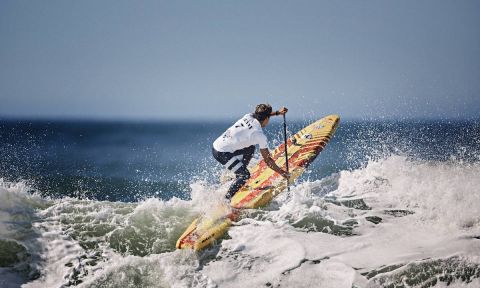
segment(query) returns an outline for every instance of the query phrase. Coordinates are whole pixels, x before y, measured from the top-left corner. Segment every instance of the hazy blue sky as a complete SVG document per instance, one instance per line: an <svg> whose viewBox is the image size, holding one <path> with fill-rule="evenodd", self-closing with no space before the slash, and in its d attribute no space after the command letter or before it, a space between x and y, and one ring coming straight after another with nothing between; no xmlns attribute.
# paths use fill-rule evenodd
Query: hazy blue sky
<svg viewBox="0 0 480 288"><path fill-rule="evenodd" d="M0 5L0 117L65 117L126 118L236 118L251 110L257 103L268 102L275 106L284 105L290 108L290 117L297 118L322 116L333 112L348 118L436 118L479 117L480 101L480 1L387 1L99 1L13 1L1 0Z"/></svg>

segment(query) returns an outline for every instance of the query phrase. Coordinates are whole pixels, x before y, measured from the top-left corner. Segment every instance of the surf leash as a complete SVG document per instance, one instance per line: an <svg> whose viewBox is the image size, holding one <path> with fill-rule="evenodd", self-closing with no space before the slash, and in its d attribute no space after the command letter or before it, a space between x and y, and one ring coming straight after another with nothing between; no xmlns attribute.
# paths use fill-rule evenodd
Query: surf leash
<svg viewBox="0 0 480 288"><path fill-rule="evenodd" d="M287 147L287 132L286 117L284 113L283 116L283 120L284 140L285 153L286 165L286 171L288 175L289 173L288 155L287 153L288 152ZM290 191L289 182L289 178L287 178L287 190Z"/></svg>

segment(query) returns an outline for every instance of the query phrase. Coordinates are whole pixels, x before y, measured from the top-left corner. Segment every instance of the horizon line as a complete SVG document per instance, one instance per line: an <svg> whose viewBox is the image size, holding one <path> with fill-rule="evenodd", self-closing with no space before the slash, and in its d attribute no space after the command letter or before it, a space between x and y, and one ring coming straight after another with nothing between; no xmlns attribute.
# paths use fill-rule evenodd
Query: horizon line
<svg viewBox="0 0 480 288"><path fill-rule="evenodd" d="M121 117L77 116L24 116L2 115L0 113L0 121L13 121L54 122L143 122L147 123L162 122L193 122L197 121L214 122L222 122L233 121L241 116L236 115L232 117L179 117ZM475 122L480 121L480 117L414 117L386 117L380 116L360 117L356 116L356 117L347 116L343 117L340 114L340 119L343 121L366 121L370 122L381 121L462 121ZM313 121L316 119L320 119L331 114L319 116L319 118L313 118L311 114L304 118L296 117L287 118L287 121L299 122L308 120Z"/></svg>

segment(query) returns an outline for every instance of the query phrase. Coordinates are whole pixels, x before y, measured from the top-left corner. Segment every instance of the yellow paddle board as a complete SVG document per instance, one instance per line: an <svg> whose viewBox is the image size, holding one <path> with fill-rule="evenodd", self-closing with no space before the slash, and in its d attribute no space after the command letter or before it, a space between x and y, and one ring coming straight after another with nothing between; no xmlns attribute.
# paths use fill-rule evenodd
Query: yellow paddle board
<svg viewBox="0 0 480 288"><path fill-rule="evenodd" d="M177 249L190 248L198 251L211 244L222 236L228 229L231 225L233 221L237 221L241 215L241 209L250 208L258 208L267 205L274 197L287 188L286 180L277 173L268 167L262 159L251 171L251 177L245 184L231 199L231 207L224 205L220 205L212 210L212 213L207 213L196 219L192 223L177 241L176 245ZM308 166L319 154L323 150L334 134L340 119L338 115L329 115L305 127L287 140L288 161L290 176L290 183L300 176ZM284 170L286 169L285 148L284 143L276 148L271 154L276 164Z"/></svg>

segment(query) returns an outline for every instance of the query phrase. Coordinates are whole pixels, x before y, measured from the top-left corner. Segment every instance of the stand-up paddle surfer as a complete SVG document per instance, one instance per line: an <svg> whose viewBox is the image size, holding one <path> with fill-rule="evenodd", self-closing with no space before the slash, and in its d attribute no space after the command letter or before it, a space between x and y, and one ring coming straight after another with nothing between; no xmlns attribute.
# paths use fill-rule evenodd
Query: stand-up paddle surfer
<svg viewBox="0 0 480 288"><path fill-rule="evenodd" d="M247 168L255 150L255 145L259 145L260 152L267 166L284 177L288 179L288 173L277 166L275 162L270 155L267 144L267 139L262 128L268 125L271 116L285 115L289 109L283 107L278 111L272 112L272 107L268 104L258 104L254 113L245 115L219 137L214 141L212 151L214 158L229 170L235 173L236 179L230 187L225 197L229 200L239 190L250 177L250 174Z"/></svg>

